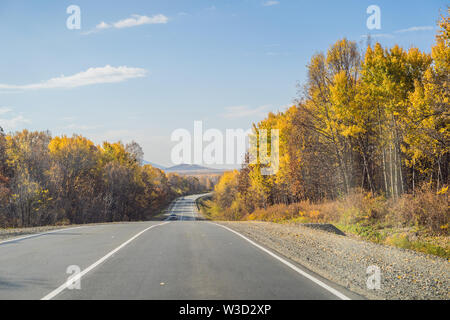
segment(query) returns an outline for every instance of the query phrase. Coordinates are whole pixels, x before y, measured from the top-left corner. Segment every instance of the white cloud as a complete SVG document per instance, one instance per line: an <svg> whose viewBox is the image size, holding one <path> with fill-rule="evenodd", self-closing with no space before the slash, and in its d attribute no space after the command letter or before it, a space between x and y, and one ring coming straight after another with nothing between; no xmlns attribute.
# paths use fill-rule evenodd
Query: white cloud
<svg viewBox="0 0 450 320"><path fill-rule="evenodd" d="M266 7L271 6L277 5L281 2L273 0L272 0L269 0L265 1L261 4Z"/></svg>
<svg viewBox="0 0 450 320"><path fill-rule="evenodd" d="M25 118L21 115L19 115L9 119L0 119L0 125L5 131L9 131L17 129L20 125L27 124L31 122L30 120Z"/></svg>
<svg viewBox="0 0 450 320"><path fill-rule="evenodd" d="M225 118L231 119L234 118L241 118L253 116L266 116L267 112L267 109L271 106L267 105L265 105L255 108L251 108L247 106L233 106L225 108L227 112L221 115Z"/></svg>
<svg viewBox="0 0 450 320"><path fill-rule="evenodd" d="M395 31L397 33L415 32L418 31L428 31L435 30L435 27L431 26L413 26L415 27L406 28L408 29L403 29Z"/></svg>
<svg viewBox="0 0 450 320"><path fill-rule="evenodd" d="M148 24L166 24L169 20L166 16L162 14L158 14L151 17L138 15L132 15L132 17L113 23L113 26L118 29L123 28L133 27Z"/></svg>
<svg viewBox="0 0 450 320"><path fill-rule="evenodd" d="M365 38L387 38L391 39L395 37L391 34L385 33L382 34L377 34L363 35L360 37Z"/></svg>
<svg viewBox="0 0 450 320"><path fill-rule="evenodd" d="M99 30L111 28L111 27L112 26L107 23L103 21L95 27L97 28L95 29L99 29Z"/></svg>
<svg viewBox="0 0 450 320"><path fill-rule="evenodd" d="M97 25L96 26L94 29L81 33L84 35L88 35L94 33L96 33L103 30L108 29L112 27L113 26L103 21Z"/></svg>
<svg viewBox="0 0 450 320"><path fill-rule="evenodd" d="M8 113L12 111L12 109L8 107L0 107L0 115L2 115Z"/></svg>
<svg viewBox="0 0 450 320"><path fill-rule="evenodd" d="M162 14L153 15L152 17L133 14L131 17L111 23L108 23L104 21L100 23L93 29L82 34L87 35L94 33L100 32L100 31L112 28L116 29L120 29L127 28L144 25L149 24L164 24L168 23L169 19L168 17Z"/></svg>
<svg viewBox="0 0 450 320"><path fill-rule="evenodd" d="M0 118L0 127L4 129L6 132L15 130L21 126L21 125L30 123L31 121L27 119L21 115L14 115L13 113L13 116L8 118ZM12 113L12 109L7 107L0 107L0 115L4 116L4 115Z"/></svg>
<svg viewBox="0 0 450 320"><path fill-rule="evenodd" d="M393 32L395 34L399 34L412 32L425 31L430 31L435 30L435 27L431 26L415 26L405 29L398 30ZM391 39L396 37L391 33L379 33L381 34L377 34L363 35L360 37L365 38L375 38L373 39L380 38L386 38Z"/></svg>
<svg viewBox="0 0 450 320"><path fill-rule="evenodd" d="M108 65L104 67L90 68L88 70L69 76L62 76L38 83L25 85L18 85L0 84L0 90L34 90L41 89L64 88L72 88L90 85L106 83L116 83L125 81L129 79L146 77L147 72L145 69L137 68L131 68L126 66L114 67Z"/></svg>

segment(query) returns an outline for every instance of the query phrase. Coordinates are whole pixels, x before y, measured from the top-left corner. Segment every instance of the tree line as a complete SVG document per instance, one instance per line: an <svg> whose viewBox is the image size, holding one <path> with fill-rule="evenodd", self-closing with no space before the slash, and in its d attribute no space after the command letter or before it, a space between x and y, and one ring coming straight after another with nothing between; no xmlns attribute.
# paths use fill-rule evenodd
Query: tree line
<svg viewBox="0 0 450 320"><path fill-rule="evenodd" d="M23 227L58 224L75 224L122 221L145 220L160 212L170 201L179 196L207 191L212 185L207 179L200 180L194 177L186 177L175 174L166 174L161 170L148 165L142 165L143 155L141 147L135 142L125 145L120 142L114 143L104 142L101 146L80 135L52 137L49 132L31 132L26 130L6 135L0 127L0 227Z"/></svg>
<svg viewBox="0 0 450 320"><path fill-rule="evenodd" d="M254 135L258 136L262 130L278 129L280 133L279 144L280 167L277 175L263 176L260 171L264 164L247 160L240 171L230 172L224 175L216 187L215 202L231 219L239 219L255 210L277 204L289 204L305 201L319 202L345 196L357 189L394 200L398 199L404 194L414 194L425 185L436 192L449 185L449 151L450 55L450 27L449 16L443 16L431 53L423 52L416 48L405 49L397 45L391 48L383 47L380 43L368 44L364 51L354 42L344 39L338 41L325 53L314 54L307 67L307 82L299 88L299 97L297 103L285 112L271 113L265 119L254 125Z"/></svg>

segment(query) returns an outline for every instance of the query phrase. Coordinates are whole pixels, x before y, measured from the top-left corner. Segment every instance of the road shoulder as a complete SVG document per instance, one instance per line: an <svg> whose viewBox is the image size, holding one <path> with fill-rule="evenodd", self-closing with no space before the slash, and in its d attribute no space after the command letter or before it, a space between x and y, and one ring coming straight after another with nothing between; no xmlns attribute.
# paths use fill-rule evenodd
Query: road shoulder
<svg viewBox="0 0 450 320"><path fill-rule="evenodd" d="M448 289L450 285L450 267L448 261L442 258L427 255L407 250L384 246L336 235L299 226L260 222L219 222L254 241L302 265L326 279L338 284L351 291L371 299L449 299ZM369 267L377 267L381 272L381 288L377 290L368 290L367 281L370 274L367 273Z"/></svg>

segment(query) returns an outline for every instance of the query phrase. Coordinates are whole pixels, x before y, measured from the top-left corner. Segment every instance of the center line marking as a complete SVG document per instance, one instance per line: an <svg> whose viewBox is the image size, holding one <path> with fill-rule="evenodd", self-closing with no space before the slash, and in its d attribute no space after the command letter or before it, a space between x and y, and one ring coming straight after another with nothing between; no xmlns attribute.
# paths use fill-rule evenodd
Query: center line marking
<svg viewBox="0 0 450 320"><path fill-rule="evenodd" d="M98 266L131 242L147 231L153 228L164 225L170 223L170 222L163 223L151 226L144 230L140 232L103 257L81 272L77 276L72 277L59 287L41 299L42 300L51 300L63 291L73 283L81 279L85 275L96 267Z"/></svg>

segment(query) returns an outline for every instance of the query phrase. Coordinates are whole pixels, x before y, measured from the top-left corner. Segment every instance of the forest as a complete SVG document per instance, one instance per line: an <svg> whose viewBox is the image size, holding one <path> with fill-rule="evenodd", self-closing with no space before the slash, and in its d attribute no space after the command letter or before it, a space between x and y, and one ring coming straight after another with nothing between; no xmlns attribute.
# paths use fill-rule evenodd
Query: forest
<svg viewBox="0 0 450 320"><path fill-rule="evenodd" d="M189 194L205 192L211 188L211 182L207 179L180 176L174 173L166 174L161 170L148 165L143 165L143 151L135 141L128 144L104 142L100 147L88 139L79 135L52 137L49 132L31 132L26 130L6 135L0 127L0 228L93 223L106 222L146 220L161 212L171 201L177 197Z"/></svg>
<svg viewBox="0 0 450 320"><path fill-rule="evenodd" d="M344 39L333 44L326 53L314 54L307 67L307 82L299 87L299 96L296 104L284 112L270 113L265 119L254 125L254 136L258 135L260 130L278 129L280 133L279 144L280 167L277 174L268 176L261 175L262 164L247 160L241 170L225 174L216 187L213 201L209 203L211 216L229 220L271 220L297 219L304 222L345 221L360 228L380 224L424 228L433 234L448 234L449 213L448 208L450 118L449 113L450 91L450 23L448 14L440 20L435 43L429 54L416 48L405 49L399 46L387 48L376 42L362 49L354 42Z"/></svg>

